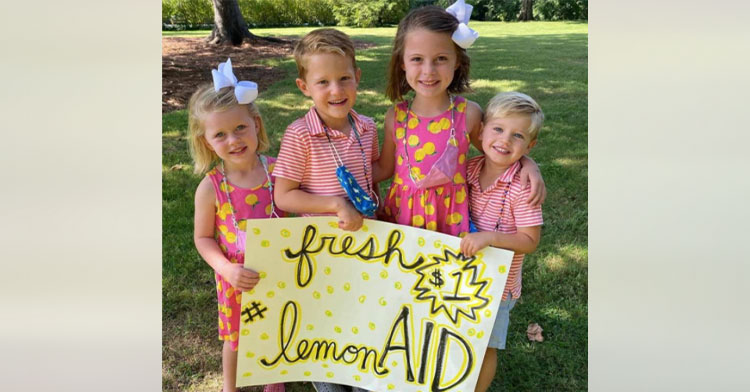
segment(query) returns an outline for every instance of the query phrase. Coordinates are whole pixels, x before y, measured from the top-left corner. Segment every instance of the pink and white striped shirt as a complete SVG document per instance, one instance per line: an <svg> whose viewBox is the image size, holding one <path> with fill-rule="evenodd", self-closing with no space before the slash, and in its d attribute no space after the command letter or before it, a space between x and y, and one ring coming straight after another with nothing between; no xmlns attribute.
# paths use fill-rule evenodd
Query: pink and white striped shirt
<svg viewBox="0 0 750 392"><path fill-rule="evenodd" d="M312 194L330 196L341 196L346 197L346 193L338 181L336 174L337 165L325 131L325 127L313 106L305 116L298 119L288 126L282 139L273 175L300 183L299 189ZM337 130L328 128L330 139L345 165L363 188L367 190L367 179L373 180L372 164L379 156L377 127L371 118L358 114L353 110L350 111L360 137L361 147L353 131L348 136ZM300 214L305 217L321 214ZM376 191L371 182L370 189Z"/></svg>
<svg viewBox="0 0 750 392"><path fill-rule="evenodd" d="M486 189L482 190L479 180L479 175L485 163L485 156L477 156L469 160L467 164L467 180L469 187L469 198L471 218L479 231L495 231L508 234L516 233L518 227L528 227L539 226L543 224L541 207L531 208L526 202L531 190L528 184L523 190L520 185L520 173L521 165L518 160L512 165L491 185ZM508 299L508 291L514 299L521 297L522 281L522 267L524 255L516 253L514 255L503 293L502 301Z"/></svg>

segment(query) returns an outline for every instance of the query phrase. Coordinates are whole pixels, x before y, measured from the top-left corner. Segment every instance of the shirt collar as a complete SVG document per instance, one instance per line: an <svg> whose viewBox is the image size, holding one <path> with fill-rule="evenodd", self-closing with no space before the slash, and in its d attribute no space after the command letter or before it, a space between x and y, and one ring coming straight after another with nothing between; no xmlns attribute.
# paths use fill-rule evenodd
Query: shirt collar
<svg viewBox="0 0 750 392"><path fill-rule="evenodd" d="M494 183L483 192L485 192L494 189L498 184L503 183L511 183L515 175L521 168L520 160L513 163L503 174L498 177ZM484 166L485 165L486 157L482 156L477 165L476 166L475 171L471 177L471 185L476 187L481 190L481 186L479 182L479 174Z"/></svg>
<svg viewBox="0 0 750 392"><path fill-rule="evenodd" d="M307 128L312 136L325 136L325 127L314 106L313 105L305 116ZM352 117L359 133L361 135L368 131L367 127L358 114L351 108L349 113ZM332 132L330 136L333 137L343 137L344 135L339 132Z"/></svg>

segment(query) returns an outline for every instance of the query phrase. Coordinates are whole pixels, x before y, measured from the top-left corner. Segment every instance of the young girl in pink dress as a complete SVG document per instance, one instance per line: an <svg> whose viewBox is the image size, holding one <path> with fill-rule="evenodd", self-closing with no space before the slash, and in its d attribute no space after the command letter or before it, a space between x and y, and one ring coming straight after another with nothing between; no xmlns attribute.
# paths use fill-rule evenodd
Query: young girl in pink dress
<svg viewBox="0 0 750 392"><path fill-rule="evenodd" d="M384 199L383 218L388 221L463 237L469 231L468 194L466 179L467 156L470 143L482 151L478 136L481 129L482 110L478 104L457 95L469 89L470 59L465 51L479 35L467 26L472 7L460 0L446 10L433 6L422 7L411 11L399 24L390 61L386 95L397 104L388 110L385 120L385 140L375 172L375 182L381 181L393 175L392 183ZM524 156L522 178L531 180L533 194L528 200L534 204L543 202L545 190L538 168L532 160ZM414 89L414 99L406 101L403 96Z"/></svg>
<svg viewBox="0 0 750 392"><path fill-rule="evenodd" d="M195 92L189 101L189 146L197 174L207 174L198 186L195 196L194 241L199 254L214 269L219 313L219 339L224 341L222 359L224 392L235 392L241 291L250 291L258 282L260 276L254 271L243 268L245 247L245 219L278 217L281 213L275 208L272 196L273 186L271 174L275 159L258 154L268 148L269 144L261 116L253 102L257 95L257 84L238 80L232 73L230 59L213 71L214 85L204 85ZM284 392L284 383L265 386L264 392Z"/></svg>

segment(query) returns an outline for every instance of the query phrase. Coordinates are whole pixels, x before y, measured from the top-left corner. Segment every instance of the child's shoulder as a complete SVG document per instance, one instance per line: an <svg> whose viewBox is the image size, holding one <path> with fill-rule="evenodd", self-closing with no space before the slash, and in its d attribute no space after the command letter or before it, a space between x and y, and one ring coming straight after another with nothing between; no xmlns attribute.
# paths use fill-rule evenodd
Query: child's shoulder
<svg viewBox="0 0 750 392"><path fill-rule="evenodd" d="M213 182L211 178L207 173L202 179L199 183L196 189L195 194L195 198L196 202L209 202L213 203L215 200L215 195L214 186ZM217 169L212 169L209 173L216 170Z"/></svg>

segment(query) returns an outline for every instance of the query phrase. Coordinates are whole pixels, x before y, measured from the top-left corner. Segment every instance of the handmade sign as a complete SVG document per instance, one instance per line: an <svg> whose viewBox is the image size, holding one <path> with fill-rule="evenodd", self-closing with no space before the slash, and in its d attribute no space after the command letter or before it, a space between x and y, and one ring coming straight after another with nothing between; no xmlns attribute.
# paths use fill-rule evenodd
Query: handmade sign
<svg viewBox="0 0 750 392"><path fill-rule="evenodd" d="M262 279L253 290L242 295L237 381L237 386L254 385L288 381L323 381L357 386L374 391L473 391L492 328L513 255L510 251L488 248L473 257L464 257L459 251L459 238L430 231L366 219L361 231L349 232L338 229L335 216L248 220L245 267L258 271Z"/></svg>

